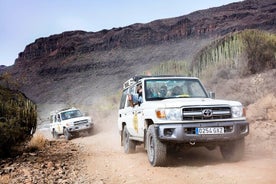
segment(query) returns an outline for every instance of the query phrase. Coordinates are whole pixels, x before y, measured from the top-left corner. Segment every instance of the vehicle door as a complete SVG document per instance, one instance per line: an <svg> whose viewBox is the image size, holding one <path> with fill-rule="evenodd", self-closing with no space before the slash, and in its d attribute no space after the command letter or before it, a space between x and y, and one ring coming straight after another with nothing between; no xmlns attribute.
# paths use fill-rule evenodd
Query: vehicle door
<svg viewBox="0 0 276 184"><path fill-rule="evenodd" d="M61 125L61 119L60 114L56 114L54 119L55 129L58 134L63 134L63 127Z"/></svg>
<svg viewBox="0 0 276 184"><path fill-rule="evenodd" d="M142 83L138 83L135 88L135 95L138 96L139 102L138 104L134 105L133 110L133 125L135 133L136 136L142 138L144 135L144 120L143 107L144 109L143 103L145 99L144 96L144 86L143 88ZM142 90L139 91L143 91L139 94L138 90L141 89L142 86Z"/></svg>
<svg viewBox="0 0 276 184"><path fill-rule="evenodd" d="M137 115L136 108L137 105L134 105L134 98L136 98L135 95L137 95L136 90L136 85L134 85L129 88L127 96L126 107L124 108L124 112L125 120L127 127L128 130L131 135L137 137L138 135L138 119Z"/></svg>
<svg viewBox="0 0 276 184"><path fill-rule="evenodd" d="M134 89L134 95L136 99L136 101L134 101L134 105L132 110L133 116L132 120L133 128L133 134L137 137L143 138L144 134L144 117L143 110L144 106L143 103L145 99L143 94L144 94L143 86L141 82L139 84L138 82ZM138 100L138 104L137 102Z"/></svg>
<svg viewBox="0 0 276 184"><path fill-rule="evenodd" d="M123 129L122 125L124 124L122 123L127 123L128 119L127 121L127 115L129 110L128 103L129 103L128 101L128 97L129 89L125 89L122 94L120 102L119 110L118 115L118 129L121 130Z"/></svg>

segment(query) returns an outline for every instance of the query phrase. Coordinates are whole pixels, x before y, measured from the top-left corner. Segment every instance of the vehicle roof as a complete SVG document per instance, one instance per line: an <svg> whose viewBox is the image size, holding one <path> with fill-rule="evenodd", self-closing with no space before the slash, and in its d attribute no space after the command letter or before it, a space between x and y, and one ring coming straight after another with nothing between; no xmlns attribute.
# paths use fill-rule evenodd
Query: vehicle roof
<svg viewBox="0 0 276 184"><path fill-rule="evenodd" d="M53 111L49 114L52 115L62 112L73 110L79 110L77 108L73 107L68 107L70 108L66 108L54 111Z"/></svg>
<svg viewBox="0 0 276 184"><path fill-rule="evenodd" d="M142 79L149 78L180 78L195 79L199 79L196 77L192 77L180 75L155 75L151 76L141 75L137 75L139 76L135 76L134 75L133 80L137 82Z"/></svg>

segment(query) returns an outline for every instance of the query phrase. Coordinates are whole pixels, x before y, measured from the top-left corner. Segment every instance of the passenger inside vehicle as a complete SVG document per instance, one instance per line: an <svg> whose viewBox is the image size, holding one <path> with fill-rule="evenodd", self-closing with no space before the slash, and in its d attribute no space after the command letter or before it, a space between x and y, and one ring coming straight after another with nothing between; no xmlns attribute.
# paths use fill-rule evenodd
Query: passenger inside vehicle
<svg viewBox="0 0 276 184"><path fill-rule="evenodd" d="M182 95L183 93L183 91L181 87L179 86L175 86L172 90L171 95L174 96Z"/></svg>
<svg viewBox="0 0 276 184"><path fill-rule="evenodd" d="M165 97L167 94L167 87L164 85L160 87L159 93L159 97Z"/></svg>
<svg viewBox="0 0 276 184"><path fill-rule="evenodd" d="M132 106L139 105L143 102L142 91L142 86L141 84L137 86L137 88L136 93L132 94L129 95L129 99L132 103Z"/></svg>

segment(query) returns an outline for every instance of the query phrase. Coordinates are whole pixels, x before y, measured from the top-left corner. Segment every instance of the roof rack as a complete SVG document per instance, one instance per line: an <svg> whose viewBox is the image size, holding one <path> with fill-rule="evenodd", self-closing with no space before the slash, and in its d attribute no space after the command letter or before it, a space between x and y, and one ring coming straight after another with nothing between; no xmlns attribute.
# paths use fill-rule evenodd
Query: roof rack
<svg viewBox="0 0 276 184"><path fill-rule="evenodd" d="M63 111L70 110L70 109L74 110L77 108L73 107L67 107L65 108L60 109L58 110L52 111L51 110L50 115L53 115Z"/></svg>
<svg viewBox="0 0 276 184"><path fill-rule="evenodd" d="M149 78L164 77L187 77L183 75L150 75L152 76L146 75L137 75L133 77L133 80L137 82L141 79L144 78Z"/></svg>
<svg viewBox="0 0 276 184"><path fill-rule="evenodd" d="M136 82L132 79L134 78L130 78L130 79L126 81L123 85L123 89L125 89L129 87L130 86Z"/></svg>

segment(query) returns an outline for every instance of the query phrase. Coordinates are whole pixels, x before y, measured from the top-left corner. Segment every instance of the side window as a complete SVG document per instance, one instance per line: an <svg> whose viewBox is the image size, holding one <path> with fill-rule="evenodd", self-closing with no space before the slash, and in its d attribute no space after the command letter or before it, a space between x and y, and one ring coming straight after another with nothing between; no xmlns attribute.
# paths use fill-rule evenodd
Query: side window
<svg viewBox="0 0 276 184"><path fill-rule="evenodd" d="M138 105L140 105L143 101L142 92L143 92L142 88L142 84L140 83L135 86L135 90L133 94L132 92L132 100L133 106Z"/></svg>
<svg viewBox="0 0 276 184"><path fill-rule="evenodd" d="M119 109L123 109L125 106L127 95L127 89L123 91L120 103Z"/></svg>
<svg viewBox="0 0 276 184"><path fill-rule="evenodd" d="M138 96L138 103L142 103L143 102L142 98L143 100L143 92L142 85L140 82L136 87L136 92Z"/></svg>
<svg viewBox="0 0 276 184"><path fill-rule="evenodd" d="M129 87L129 91L127 95L131 95L132 97L130 98L133 98L133 95L135 94L135 88L133 85L130 89ZM132 100L132 101L127 100L127 105L129 108L129 106L133 107L133 99Z"/></svg>
<svg viewBox="0 0 276 184"><path fill-rule="evenodd" d="M129 87L129 94L134 94L135 93L135 89L133 85L130 89Z"/></svg>
<svg viewBox="0 0 276 184"><path fill-rule="evenodd" d="M60 114L58 114L58 122L62 121L61 120Z"/></svg>

